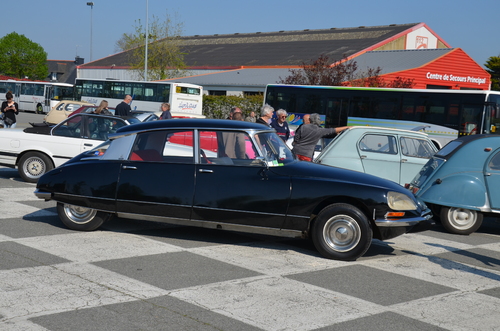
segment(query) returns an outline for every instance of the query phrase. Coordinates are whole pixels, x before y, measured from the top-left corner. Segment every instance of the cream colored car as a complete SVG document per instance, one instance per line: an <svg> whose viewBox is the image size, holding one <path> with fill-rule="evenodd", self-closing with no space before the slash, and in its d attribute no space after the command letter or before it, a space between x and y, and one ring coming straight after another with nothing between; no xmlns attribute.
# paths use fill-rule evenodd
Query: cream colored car
<svg viewBox="0 0 500 331"><path fill-rule="evenodd" d="M66 100L62 100L51 109L44 118L44 122L51 124L57 124L64 120L74 111L83 106L88 105L93 105L92 103L81 101Z"/></svg>

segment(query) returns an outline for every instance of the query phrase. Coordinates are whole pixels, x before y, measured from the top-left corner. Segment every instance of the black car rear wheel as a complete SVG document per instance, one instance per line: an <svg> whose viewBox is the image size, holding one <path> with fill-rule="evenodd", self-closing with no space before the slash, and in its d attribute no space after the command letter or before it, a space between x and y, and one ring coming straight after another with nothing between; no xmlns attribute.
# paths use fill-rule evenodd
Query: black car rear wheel
<svg viewBox="0 0 500 331"><path fill-rule="evenodd" d="M64 224L69 228L73 230L84 231L91 231L95 230L101 226L104 222L110 219L111 214L105 212L101 212L94 209L87 208L63 203L58 202L57 206L57 210L59 217Z"/></svg>
<svg viewBox="0 0 500 331"><path fill-rule="evenodd" d="M354 260L360 257L367 251L371 244L373 233L369 222L366 216L357 208L351 205L350 204L334 204L327 207L320 212L312 227L312 239L316 248L324 257L332 259L349 261Z"/></svg>
<svg viewBox="0 0 500 331"><path fill-rule="evenodd" d="M461 208L447 207L442 207L441 210L440 217L441 223L445 229L451 233L464 235L468 235L478 230L482 223L483 218L483 214L474 210L470 210Z"/></svg>

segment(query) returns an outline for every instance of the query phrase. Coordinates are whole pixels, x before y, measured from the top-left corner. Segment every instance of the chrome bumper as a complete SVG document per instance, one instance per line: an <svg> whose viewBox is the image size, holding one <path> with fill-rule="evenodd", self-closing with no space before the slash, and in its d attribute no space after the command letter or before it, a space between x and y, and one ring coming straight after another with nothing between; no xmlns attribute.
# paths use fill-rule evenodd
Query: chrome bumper
<svg viewBox="0 0 500 331"><path fill-rule="evenodd" d="M40 199L44 199L42 200L48 201L52 199L52 193L48 192L41 191L37 189L34 192L34 194Z"/></svg>
<svg viewBox="0 0 500 331"><path fill-rule="evenodd" d="M424 211L420 217L409 218L403 219L375 219L375 224L379 227L401 227L414 226L421 222L425 222L429 221L432 217L433 216L430 210L428 209Z"/></svg>

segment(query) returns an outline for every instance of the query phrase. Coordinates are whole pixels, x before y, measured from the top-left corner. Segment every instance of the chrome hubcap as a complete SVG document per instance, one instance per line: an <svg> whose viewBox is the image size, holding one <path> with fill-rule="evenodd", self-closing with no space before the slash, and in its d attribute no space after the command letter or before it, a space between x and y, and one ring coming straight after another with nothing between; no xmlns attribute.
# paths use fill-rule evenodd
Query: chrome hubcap
<svg viewBox="0 0 500 331"><path fill-rule="evenodd" d="M323 230L323 237L327 245L334 250L340 252L346 252L352 250L360 242L361 236L361 230L357 222L353 218L346 215L337 215L327 221Z"/></svg>
<svg viewBox="0 0 500 331"><path fill-rule="evenodd" d="M449 211L449 219L452 225L457 229L468 229L474 225L476 221L477 217L476 212L471 210L459 208L451 208Z"/></svg>
<svg viewBox="0 0 500 331"><path fill-rule="evenodd" d="M45 163L38 158L34 157L31 158L27 159L25 163L25 173L28 177L35 178L40 177L45 171Z"/></svg>
<svg viewBox="0 0 500 331"><path fill-rule="evenodd" d="M84 224L89 222L94 219L95 216L97 212L95 209L91 209L83 207L71 205L66 204L65 206L64 204L64 211L66 215L72 222L80 224Z"/></svg>

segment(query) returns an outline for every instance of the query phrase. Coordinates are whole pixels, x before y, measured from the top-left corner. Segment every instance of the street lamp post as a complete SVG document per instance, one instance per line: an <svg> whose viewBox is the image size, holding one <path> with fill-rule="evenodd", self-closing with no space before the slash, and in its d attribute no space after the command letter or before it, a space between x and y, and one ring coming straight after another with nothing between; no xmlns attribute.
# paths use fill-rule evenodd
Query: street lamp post
<svg viewBox="0 0 500 331"><path fill-rule="evenodd" d="M95 2L87 2L87 5L90 6L91 10L90 27L90 63L92 60L92 21L93 23L92 15L92 11L94 3Z"/></svg>
<svg viewBox="0 0 500 331"><path fill-rule="evenodd" d="M148 0L146 0L146 23L145 42L145 50L144 69L144 81L147 81L148 79L148 72L147 74L148 68L148 41L149 29L148 24L149 26L148 19Z"/></svg>

